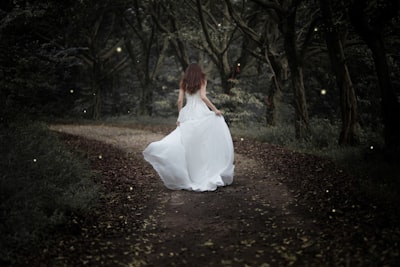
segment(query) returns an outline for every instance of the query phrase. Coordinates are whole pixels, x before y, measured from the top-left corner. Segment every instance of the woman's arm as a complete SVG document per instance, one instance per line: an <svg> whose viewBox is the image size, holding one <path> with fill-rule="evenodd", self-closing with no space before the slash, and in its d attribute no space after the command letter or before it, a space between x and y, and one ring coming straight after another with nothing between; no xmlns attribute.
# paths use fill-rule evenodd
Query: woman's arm
<svg viewBox="0 0 400 267"><path fill-rule="evenodd" d="M217 109L208 98L206 95L206 88L207 82L206 82L201 86L200 90L200 94L201 98L210 109L215 112L216 115L221 116L222 114L222 112Z"/></svg>
<svg viewBox="0 0 400 267"><path fill-rule="evenodd" d="M177 102L178 111L179 113L181 109L182 109L184 97L184 91L181 87L179 90L179 94Z"/></svg>
<svg viewBox="0 0 400 267"><path fill-rule="evenodd" d="M177 99L178 114L181 110L183 105L184 95L184 91L181 87L179 90L178 101ZM177 127L178 125L179 127L180 123L178 120L176 123Z"/></svg>

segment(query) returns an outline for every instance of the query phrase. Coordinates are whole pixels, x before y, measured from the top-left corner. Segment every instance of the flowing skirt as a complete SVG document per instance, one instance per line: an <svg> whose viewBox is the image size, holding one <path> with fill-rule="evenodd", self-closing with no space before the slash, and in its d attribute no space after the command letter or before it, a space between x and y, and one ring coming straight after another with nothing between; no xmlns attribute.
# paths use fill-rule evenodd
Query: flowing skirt
<svg viewBox="0 0 400 267"><path fill-rule="evenodd" d="M143 152L144 157L154 168L167 188L175 190L183 189L197 191L211 191L216 190L218 186L223 186L231 184L233 180L234 168L234 153L232 139L228 128L222 116L216 116L212 111L199 119L187 120L183 122L173 131L161 140L150 144Z"/></svg>

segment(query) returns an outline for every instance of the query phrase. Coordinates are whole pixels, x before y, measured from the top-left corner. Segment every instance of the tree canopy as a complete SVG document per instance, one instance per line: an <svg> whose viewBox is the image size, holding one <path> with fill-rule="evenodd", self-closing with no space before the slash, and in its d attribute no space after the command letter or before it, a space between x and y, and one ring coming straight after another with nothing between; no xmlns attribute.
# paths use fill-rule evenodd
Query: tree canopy
<svg viewBox="0 0 400 267"><path fill-rule="evenodd" d="M395 155L400 149L400 136L399 69L399 3L395 0L344 1L340 0L321 1L299 0L280 1L258 0L197 0L161 1L143 0L113 1L109 0L51 1L7 0L0 3L0 111L1 123L6 125L22 114L71 118L86 118L99 119L105 116L138 115L167 116L176 115L175 98L182 72L191 61L198 61L208 74L210 94L226 113L226 119L232 123L256 122L266 125L291 124L297 139L309 139L313 118L327 119L342 124L338 139L339 144L350 145L359 143L359 129L384 130L382 134L386 145Z"/></svg>

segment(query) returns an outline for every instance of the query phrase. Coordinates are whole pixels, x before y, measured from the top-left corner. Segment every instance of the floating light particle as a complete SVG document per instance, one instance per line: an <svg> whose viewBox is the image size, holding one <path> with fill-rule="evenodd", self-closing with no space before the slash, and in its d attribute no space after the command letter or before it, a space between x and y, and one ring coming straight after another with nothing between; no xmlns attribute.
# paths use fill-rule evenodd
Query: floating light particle
<svg viewBox="0 0 400 267"><path fill-rule="evenodd" d="M36 164L37 160L36 157L35 159L34 157L33 162L35 162Z"/></svg>
<svg viewBox="0 0 400 267"><path fill-rule="evenodd" d="M93 96L96 96L96 93L93 93Z"/></svg>
<svg viewBox="0 0 400 267"><path fill-rule="evenodd" d="M101 154L97 157L100 159L102 159L103 158Z"/></svg>
<svg viewBox="0 0 400 267"><path fill-rule="evenodd" d="M322 95L326 95L327 94L327 90L325 89L321 89L320 94Z"/></svg>
<svg viewBox="0 0 400 267"><path fill-rule="evenodd" d="M133 189L133 187L128 188L132 191Z"/></svg>
<svg viewBox="0 0 400 267"><path fill-rule="evenodd" d="M242 65L239 63L237 63L237 66L240 67Z"/></svg>
<svg viewBox="0 0 400 267"><path fill-rule="evenodd" d="M319 30L319 28L318 27L314 27L314 32L318 32Z"/></svg>
<svg viewBox="0 0 400 267"><path fill-rule="evenodd" d="M241 141L244 141L244 138L240 138Z"/></svg>
<svg viewBox="0 0 400 267"><path fill-rule="evenodd" d="M222 26L221 23L218 23L218 27L221 27Z"/></svg>
<svg viewBox="0 0 400 267"><path fill-rule="evenodd" d="M329 193L329 190L327 188L326 193Z"/></svg>
<svg viewBox="0 0 400 267"><path fill-rule="evenodd" d="M127 112L129 115L130 111L130 110L128 110Z"/></svg>
<svg viewBox="0 0 400 267"><path fill-rule="evenodd" d="M87 113L87 110L85 109L84 108L83 113Z"/></svg>
<svg viewBox="0 0 400 267"><path fill-rule="evenodd" d="M73 94L74 92L73 88L72 90L71 88L70 93Z"/></svg>
<svg viewBox="0 0 400 267"><path fill-rule="evenodd" d="M120 53L121 51L122 53L122 48L121 47L117 47L116 50L116 52Z"/></svg>
<svg viewBox="0 0 400 267"><path fill-rule="evenodd" d="M332 209L332 212L335 213L336 211L336 209Z"/></svg>
<svg viewBox="0 0 400 267"><path fill-rule="evenodd" d="M373 144L372 146L371 144L370 149L373 150L374 148Z"/></svg>

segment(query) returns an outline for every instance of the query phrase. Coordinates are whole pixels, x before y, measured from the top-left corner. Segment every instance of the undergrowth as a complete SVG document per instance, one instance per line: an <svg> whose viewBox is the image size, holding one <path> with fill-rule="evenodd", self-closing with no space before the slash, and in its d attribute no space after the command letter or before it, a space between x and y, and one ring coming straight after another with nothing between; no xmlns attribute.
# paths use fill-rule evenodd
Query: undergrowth
<svg viewBox="0 0 400 267"><path fill-rule="evenodd" d="M93 206L97 197L97 189L91 178L90 170L86 161L67 149L55 135L49 131L44 124L36 123L24 124L20 122L0 131L0 154L1 158L0 165L0 205L1 209L0 218L0 263L7 264L16 264L20 255L28 253L47 240L52 231L66 223L69 217L83 215Z"/></svg>
<svg viewBox="0 0 400 267"><path fill-rule="evenodd" d="M360 143L355 146L338 146L338 140L340 129L339 123L333 123L327 120L321 119L315 119L311 121L311 129L310 136L305 140L298 141L295 137L293 125L284 125L264 127L245 127L231 128L233 135L257 139L261 141L285 147L297 152L311 154L332 160L339 166L358 178L360 183L360 191L368 198L384 205L390 205L394 207L393 203L398 203L400 200L400 169L396 163L387 161L384 155L382 134L368 129L359 129L359 135Z"/></svg>

